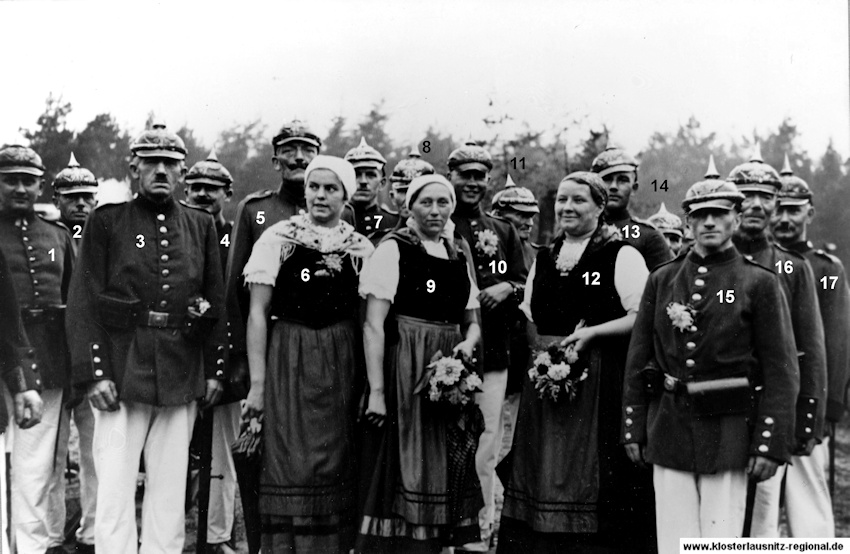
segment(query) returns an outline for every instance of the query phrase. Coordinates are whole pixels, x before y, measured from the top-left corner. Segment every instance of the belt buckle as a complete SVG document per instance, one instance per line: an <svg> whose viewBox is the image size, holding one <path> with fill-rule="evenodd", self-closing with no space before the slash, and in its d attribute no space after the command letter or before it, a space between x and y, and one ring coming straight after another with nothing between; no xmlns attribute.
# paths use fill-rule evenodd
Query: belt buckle
<svg viewBox="0 0 850 554"><path fill-rule="evenodd" d="M169 313L150 311L148 314L148 320L147 325L152 327L163 328L167 326L168 318Z"/></svg>
<svg viewBox="0 0 850 554"><path fill-rule="evenodd" d="M664 389L669 392L673 392L675 390L676 386L677 379L671 375L665 374L664 383Z"/></svg>

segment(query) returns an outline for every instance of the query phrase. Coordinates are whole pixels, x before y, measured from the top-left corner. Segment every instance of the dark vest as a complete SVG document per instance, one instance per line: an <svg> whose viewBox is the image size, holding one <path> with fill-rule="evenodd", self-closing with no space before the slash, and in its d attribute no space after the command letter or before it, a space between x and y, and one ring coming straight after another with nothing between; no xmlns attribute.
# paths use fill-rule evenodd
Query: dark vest
<svg viewBox="0 0 850 554"><path fill-rule="evenodd" d="M351 320L357 317L359 298L357 290L358 284L358 277L349 255L341 252L323 254L318 251L300 246L296 246L294 251L281 266L274 288L271 304L271 314L285 320L297 322L316 329L322 328L344 320ZM334 269L336 260L342 267Z"/></svg>
<svg viewBox="0 0 850 554"><path fill-rule="evenodd" d="M464 317L464 313L470 291L467 263L464 254L460 251L453 255L451 246L447 246L450 258L446 260L429 255L420 244L416 244L403 240L396 240L399 250L399 282L393 305L396 314L414 317L437 322L462 324Z"/></svg>
<svg viewBox="0 0 850 554"><path fill-rule="evenodd" d="M612 240L594 252L590 243L576 266L564 277L554 264L564 238L559 238L549 247L538 251L531 303L532 316L540 335L570 335L580 320L585 320L587 326L603 323L626 315L614 282L615 265L618 252L626 243Z"/></svg>

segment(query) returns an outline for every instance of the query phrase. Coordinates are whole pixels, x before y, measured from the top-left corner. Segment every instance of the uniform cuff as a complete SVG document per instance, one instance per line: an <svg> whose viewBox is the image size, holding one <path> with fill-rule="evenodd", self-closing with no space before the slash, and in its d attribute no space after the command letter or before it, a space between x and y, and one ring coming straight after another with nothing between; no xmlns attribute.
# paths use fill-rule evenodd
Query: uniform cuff
<svg viewBox="0 0 850 554"><path fill-rule="evenodd" d="M220 344L213 347L210 352L206 357L205 362L205 379L226 380L226 359L229 357L227 345Z"/></svg>
<svg viewBox="0 0 850 554"><path fill-rule="evenodd" d="M770 415L760 414L756 419L753 434L751 438L749 451L750 455L770 458L778 461L787 462L789 459L788 448L783 439L774 440L776 435L776 419Z"/></svg>
<svg viewBox="0 0 850 554"><path fill-rule="evenodd" d="M621 443L626 444L633 443L646 444L646 405L627 405L623 407L621 422Z"/></svg>
<svg viewBox="0 0 850 554"><path fill-rule="evenodd" d="M815 437L818 408L818 401L816 398L801 396L798 399L796 409L796 423L795 436L801 440L807 440Z"/></svg>
<svg viewBox="0 0 850 554"><path fill-rule="evenodd" d="M35 349L30 347L16 348L16 357L19 363L12 369L12 375L6 379L11 395L30 390L42 391L42 382L37 364L35 358Z"/></svg>

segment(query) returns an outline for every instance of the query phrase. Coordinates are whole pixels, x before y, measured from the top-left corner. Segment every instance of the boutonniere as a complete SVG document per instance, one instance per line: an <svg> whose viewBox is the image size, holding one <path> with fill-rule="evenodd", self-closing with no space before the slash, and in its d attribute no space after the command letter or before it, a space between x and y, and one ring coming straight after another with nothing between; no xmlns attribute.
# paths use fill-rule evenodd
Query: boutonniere
<svg viewBox="0 0 850 554"><path fill-rule="evenodd" d="M681 332L688 331L694 325L696 314L696 310L690 304L684 305L677 302L672 302L667 305L666 311L674 327L676 327Z"/></svg>
<svg viewBox="0 0 850 554"><path fill-rule="evenodd" d="M190 314L197 316L202 316L209 310L211 306L210 302L202 297L197 297L192 304L188 307Z"/></svg>
<svg viewBox="0 0 850 554"><path fill-rule="evenodd" d="M498 236L491 229L485 229L476 233L477 239L475 246L478 251L485 256L489 257L493 257L497 252L499 241Z"/></svg>

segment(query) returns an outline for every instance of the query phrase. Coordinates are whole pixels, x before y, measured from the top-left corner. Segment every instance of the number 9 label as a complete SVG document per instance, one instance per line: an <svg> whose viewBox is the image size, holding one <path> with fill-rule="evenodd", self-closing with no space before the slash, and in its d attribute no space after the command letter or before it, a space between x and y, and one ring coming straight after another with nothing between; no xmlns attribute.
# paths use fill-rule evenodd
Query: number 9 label
<svg viewBox="0 0 850 554"><path fill-rule="evenodd" d="M429 279L426 283L426 288L428 293L432 293L435 291L436 285L434 280L433 279Z"/></svg>

